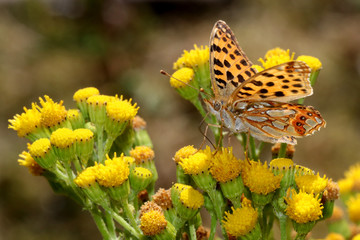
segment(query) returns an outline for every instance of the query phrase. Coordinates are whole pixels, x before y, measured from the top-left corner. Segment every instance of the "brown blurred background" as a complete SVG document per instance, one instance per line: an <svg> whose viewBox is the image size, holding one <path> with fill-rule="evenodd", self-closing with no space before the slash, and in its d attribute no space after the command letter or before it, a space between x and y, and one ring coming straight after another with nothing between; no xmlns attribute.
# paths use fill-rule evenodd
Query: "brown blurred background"
<svg viewBox="0 0 360 240"><path fill-rule="evenodd" d="M202 137L197 128L202 118L189 103L179 97L169 85L167 78L159 74L160 68L172 72L172 64L181 54L183 50L193 48L193 44L207 45L213 24L220 19L226 21L234 31L240 44L254 63L269 49L277 46L294 51L298 55L312 55L321 59L323 66L313 96L307 98L305 103L317 107L327 122L327 127L313 136L298 141L294 161L299 164L309 167L336 180L342 177L344 170L360 159L360 127L360 0L330 0L220 1L212 0L184 1L59 0L37 1L12 1L0 0L0 137L0 239L40 240L45 239L67 240L82 239L101 239L89 214L82 211L76 204L61 196L53 194L46 181L40 177L34 177L17 164L18 154L26 148L26 141L17 137L14 131L7 129L7 120L22 111L23 106L30 107L31 102L46 94L56 101L64 100L66 108L75 107L71 97L77 89L94 85L104 94L122 94L138 103L141 108L139 113L148 122L148 130L153 140L160 179L157 187L169 188L175 179L175 165L171 158L178 149L189 144L200 145ZM325 237L320 227L316 236ZM234 148L240 148L239 144L235 142ZM265 154L262 159L267 160L269 155Z"/></svg>

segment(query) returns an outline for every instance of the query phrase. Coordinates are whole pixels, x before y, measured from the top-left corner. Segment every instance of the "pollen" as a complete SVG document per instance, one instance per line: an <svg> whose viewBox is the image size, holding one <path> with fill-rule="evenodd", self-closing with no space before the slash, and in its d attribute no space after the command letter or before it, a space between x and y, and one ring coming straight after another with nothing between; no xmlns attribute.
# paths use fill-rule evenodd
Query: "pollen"
<svg viewBox="0 0 360 240"><path fill-rule="evenodd" d="M317 175L308 175L296 176L295 179L296 184L298 187L298 188L303 190L304 192L309 193L314 192L312 193L317 194L323 192L326 187L328 182L328 178L325 177L327 176L321 177L319 176L319 172Z"/></svg>
<svg viewBox="0 0 360 240"><path fill-rule="evenodd" d="M287 208L285 209L286 215L290 217L293 220L298 223L306 223L320 219L322 216L322 211L323 207L318 193L315 197L313 193L307 193L301 190L298 194L295 190L291 190L291 195L293 196L285 198L287 203Z"/></svg>
<svg viewBox="0 0 360 240"><path fill-rule="evenodd" d="M46 138L41 138L37 140L30 145L31 144L28 144L28 148L30 155L36 158L37 157L43 157L48 153L49 153L51 147L50 140Z"/></svg>
<svg viewBox="0 0 360 240"><path fill-rule="evenodd" d="M173 68L174 69L176 70L185 67L193 68L202 65L208 64L209 60L209 50L208 46L200 46L200 48L195 44L193 49L189 51L185 50L181 57L174 63Z"/></svg>
<svg viewBox="0 0 360 240"><path fill-rule="evenodd" d="M59 128L51 134L50 141L52 145L57 147L61 149L65 149L71 146L75 141L75 137L74 133L71 129L65 128Z"/></svg>
<svg viewBox="0 0 360 240"><path fill-rule="evenodd" d="M166 228L167 224L167 222L164 216L161 212L154 210L153 210L143 214L140 220L141 222L140 227L145 236L153 236L158 234L162 232Z"/></svg>
<svg viewBox="0 0 360 240"><path fill-rule="evenodd" d="M97 175L98 167L100 165L94 165L96 166L88 167L79 174L74 180L74 181L77 186L85 188L95 184Z"/></svg>
<svg viewBox="0 0 360 240"><path fill-rule="evenodd" d="M174 157L173 160L177 163L181 162L182 157L183 158L187 158L192 155L194 154L198 151L193 145L189 145L180 149L176 152Z"/></svg>
<svg viewBox="0 0 360 240"><path fill-rule="evenodd" d="M24 107L24 111L21 115L17 114L11 119L8 120L10 124L9 123L8 128L13 129L16 131L19 137L24 137L35 130L37 128L41 126L41 113L37 110L37 106L33 103L31 109L26 109L28 108Z"/></svg>
<svg viewBox="0 0 360 240"><path fill-rule="evenodd" d="M242 175L244 183L250 190L252 192L265 195L274 191L280 187L280 182L282 178L282 175L275 176L271 170L267 167L267 163L262 164L261 162L250 161L250 163L245 163L242 171Z"/></svg>
<svg viewBox="0 0 360 240"><path fill-rule="evenodd" d="M131 98L129 101L125 100L121 100L117 101L109 102L106 107L106 110L108 117L114 121L121 122L123 122L131 120L134 118L138 111L139 107L136 107L137 104L132 105L131 102Z"/></svg>
<svg viewBox="0 0 360 240"><path fill-rule="evenodd" d="M192 188L188 188L181 191L180 196L180 201L187 207L193 209L197 209L201 207L204 203L204 198L202 194L198 191Z"/></svg>
<svg viewBox="0 0 360 240"><path fill-rule="evenodd" d="M211 175L219 182L220 182L224 183L234 179L239 176L241 171L242 165L241 161L240 161L233 155L232 148L222 148L221 151L217 152L215 156L212 158L210 170Z"/></svg>
<svg viewBox="0 0 360 240"><path fill-rule="evenodd" d="M174 88L179 88L187 86L193 79L195 74L194 70L191 68L185 67L178 70L174 73L170 79L170 85Z"/></svg>
<svg viewBox="0 0 360 240"><path fill-rule="evenodd" d="M357 194L349 199L346 204L348 208L349 217L351 221L358 224L360 221L360 193L357 193Z"/></svg>
<svg viewBox="0 0 360 240"><path fill-rule="evenodd" d="M66 110L64 105L63 107L63 101L58 102L60 103L55 103L49 96L45 95L44 98L45 99L39 98L40 102L41 108L39 106L39 110L41 113L41 124L44 126L49 128L60 124L61 123L66 120L67 115L67 111Z"/></svg>
<svg viewBox="0 0 360 240"><path fill-rule="evenodd" d="M130 151L130 156L134 158L137 165L145 162L150 161L154 159L155 155L154 151L149 147L147 146L136 146L135 148Z"/></svg>
<svg viewBox="0 0 360 240"><path fill-rule="evenodd" d="M24 151L19 155L20 159L19 158L18 161L19 165L26 167L27 167L30 173L35 176L41 176L44 171L44 170L34 159L29 152Z"/></svg>
<svg viewBox="0 0 360 240"><path fill-rule="evenodd" d="M80 89L74 93L73 98L76 102L84 102L90 97L95 95L99 95L100 94L98 89L94 87L88 87L86 88Z"/></svg>
<svg viewBox="0 0 360 240"><path fill-rule="evenodd" d="M186 174L196 175L201 173L205 171L209 168L209 160L206 154L198 152L193 155L192 155L187 158L182 158L180 164Z"/></svg>
<svg viewBox="0 0 360 240"><path fill-rule="evenodd" d="M317 58L312 56L300 55L302 56L298 56L296 60L305 62L311 69L312 71L316 71L322 68L322 64L320 60Z"/></svg>
<svg viewBox="0 0 360 240"><path fill-rule="evenodd" d="M254 229L257 222L258 216L258 214L256 210L249 205L243 205L243 207L235 209L231 207L232 213L228 212L225 212L225 215L224 220L222 220L224 227L229 234L236 237L244 236Z"/></svg>

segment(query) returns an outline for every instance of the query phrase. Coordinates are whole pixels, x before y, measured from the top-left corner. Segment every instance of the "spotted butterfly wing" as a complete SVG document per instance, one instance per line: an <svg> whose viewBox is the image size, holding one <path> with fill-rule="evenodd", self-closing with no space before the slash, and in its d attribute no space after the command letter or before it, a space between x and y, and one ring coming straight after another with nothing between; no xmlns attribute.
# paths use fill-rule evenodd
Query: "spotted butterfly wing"
<svg viewBox="0 0 360 240"><path fill-rule="evenodd" d="M215 24L210 37L210 65L212 84L213 90L216 98L220 100L227 100L228 98L240 84L250 77L256 74L256 70L250 66L252 66L251 62L240 47L233 33L224 21L219 21Z"/></svg>
<svg viewBox="0 0 360 240"><path fill-rule="evenodd" d="M298 61L290 61L261 71L244 82L233 92L230 98L233 102L245 100L248 101L270 101L287 102L311 95L313 92L309 79L311 70L304 62Z"/></svg>
<svg viewBox="0 0 360 240"><path fill-rule="evenodd" d="M296 138L310 135L317 131L322 127L325 127L326 123L317 110L310 106L305 106L294 104L274 102L269 101L267 102L259 102L251 106L242 114L241 119L248 128L251 135L260 140L273 143L279 142L291 144L296 144Z"/></svg>

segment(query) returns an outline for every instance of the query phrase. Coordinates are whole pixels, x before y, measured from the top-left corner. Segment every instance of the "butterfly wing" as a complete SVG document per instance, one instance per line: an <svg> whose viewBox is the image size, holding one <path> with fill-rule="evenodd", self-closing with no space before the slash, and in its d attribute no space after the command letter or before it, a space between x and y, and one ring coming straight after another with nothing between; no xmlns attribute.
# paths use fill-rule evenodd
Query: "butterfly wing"
<svg viewBox="0 0 360 240"><path fill-rule="evenodd" d="M235 90L230 98L233 104L239 101L249 100L256 101L272 101L287 102L311 95L313 92L309 79L311 70L303 61L290 61L264 70L258 73L243 83Z"/></svg>
<svg viewBox="0 0 360 240"><path fill-rule="evenodd" d="M224 21L219 20L214 26L210 38L210 67L213 91L216 99L222 99L227 100L228 98L239 85L247 79L255 75L257 71L252 67L252 64L240 47L233 33Z"/></svg>
<svg viewBox="0 0 360 240"><path fill-rule="evenodd" d="M242 113L241 118L245 124L249 129L250 134L259 140L273 143L282 142L292 144L296 144L296 138L310 135L319 130L326 125L325 121L317 110L310 106L304 106L296 104L281 103L275 102L261 102L254 104L246 111Z"/></svg>

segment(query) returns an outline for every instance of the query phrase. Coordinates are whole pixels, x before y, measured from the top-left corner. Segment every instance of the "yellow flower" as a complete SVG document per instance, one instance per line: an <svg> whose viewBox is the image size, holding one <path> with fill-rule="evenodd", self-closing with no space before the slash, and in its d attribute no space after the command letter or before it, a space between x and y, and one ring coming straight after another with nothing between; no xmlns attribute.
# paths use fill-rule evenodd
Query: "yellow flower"
<svg viewBox="0 0 360 240"><path fill-rule="evenodd" d="M262 64L265 69L281 64L287 62L292 61L294 58L295 53L292 53L290 56L290 51L289 49L287 50L286 51L278 47L277 48L271 49L267 52L265 56L265 60L261 58L259 60Z"/></svg>
<svg viewBox="0 0 360 240"><path fill-rule="evenodd" d="M319 175L319 173L316 175L309 175L297 176L295 177L295 181L299 189L301 189L307 193L311 193L312 191L315 195L316 194L323 192L327 185L328 181L325 174L323 178L322 179Z"/></svg>
<svg viewBox="0 0 360 240"><path fill-rule="evenodd" d="M76 102L84 102L91 96L98 95L100 94L98 89L94 87L88 87L86 88L80 89L74 93L73 98Z"/></svg>
<svg viewBox="0 0 360 240"><path fill-rule="evenodd" d="M196 175L201 173L208 169L209 167L209 160L206 154L198 152L192 155L187 158L183 158L181 162L179 163L183 169L186 174Z"/></svg>
<svg viewBox="0 0 360 240"><path fill-rule="evenodd" d="M292 197L286 197L287 208L285 210L286 215L291 219L298 223L306 223L318 220L322 215L322 211L323 207L318 193L315 197L313 193L307 193L301 190L297 193L294 189L291 192Z"/></svg>
<svg viewBox="0 0 360 240"><path fill-rule="evenodd" d="M224 220L222 220L223 225L227 232L231 235L236 237L243 236L247 234L254 229L257 222L258 216L258 212L250 205L243 204L243 207L235 209L231 207L232 213L229 212L225 212L225 215Z"/></svg>
<svg viewBox="0 0 360 240"><path fill-rule="evenodd" d="M208 64L209 60L209 50L208 46L200 46L200 48L195 44L193 49L189 51L185 50L181 57L174 63L173 68L175 70L179 69L183 67L187 67L192 68L197 67L201 65Z"/></svg>
<svg viewBox="0 0 360 240"><path fill-rule="evenodd" d="M149 147L147 146L136 146L135 148L130 151L130 156L134 158L136 163L136 164L140 165L139 164L150 161L154 159L155 155L154 151Z"/></svg>
<svg viewBox="0 0 360 240"><path fill-rule="evenodd" d="M59 128L59 129L55 131L51 134L50 141L52 145L57 147L61 149L64 149L68 148L72 145L73 145L75 141L75 137L74 133L71 129L65 128Z"/></svg>
<svg viewBox="0 0 360 240"><path fill-rule="evenodd" d="M330 233L326 236L325 240L345 240L345 239L341 234L335 233ZM355 238L352 238L352 240L355 240ZM359 240L360 238L358 239Z"/></svg>
<svg viewBox="0 0 360 240"><path fill-rule="evenodd" d="M242 176L245 186L249 187L250 191L258 194L266 195L274 191L280 187L280 183L282 178L282 175L275 176L271 170L267 167L267 163L262 164L261 162L250 161L249 163L244 164L244 167L242 171Z"/></svg>
<svg viewBox="0 0 360 240"><path fill-rule="evenodd" d="M9 123L8 128L16 130L19 137L24 137L31 133L32 132L37 128L41 126L41 114L37 109L37 105L33 103L31 109L26 109L28 108L24 107L24 113L20 114L22 115L16 114L13 119L8 119Z"/></svg>
<svg viewBox="0 0 360 240"><path fill-rule="evenodd" d="M258 73L259 72L260 72L264 70L264 68L259 65L254 64L253 66L252 64L252 68L256 69Z"/></svg>
<svg viewBox="0 0 360 240"><path fill-rule="evenodd" d="M354 222L355 223L359 223L360 221L360 193L357 193L356 195L350 198L346 204L348 208L348 211L350 220Z"/></svg>
<svg viewBox="0 0 360 240"><path fill-rule="evenodd" d="M24 151L18 156L23 159L18 159L18 161L19 165L27 167L30 173L35 176L41 176L44 171L44 170L34 159L29 152Z"/></svg>
<svg viewBox="0 0 360 240"><path fill-rule="evenodd" d="M340 187L340 192L341 194L350 193L352 191L354 184L354 183L353 179L349 178L344 178L346 179L341 179L338 181L339 189Z"/></svg>
<svg viewBox="0 0 360 240"><path fill-rule="evenodd" d="M204 198L202 194L198 191L190 187L191 188L187 188L180 192L180 200L187 208L196 209L200 208L204 203Z"/></svg>
<svg viewBox="0 0 360 240"><path fill-rule="evenodd" d="M91 121L96 124L103 124L105 123L106 115L106 105L110 102L117 101L119 100L118 96L98 95L93 95L88 98L86 102L87 103L88 113Z"/></svg>
<svg viewBox="0 0 360 240"><path fill-rule="evenodd" d="M133 119L137 113L139 108L140 107L136 107L137 104L132 105L131 102L131 98L129 101L125 100L122 100L122 95L119 101L115 101L109 102L106 106L106 108L107 116L114 121L121 122L129 121Z"/></svg>
<svg viewBox="0 0 360 240"><path fill-rule="evenodd" d="M140 219L144 213L151 211L157 211L161 213L163 213L163 211L161 207L154 201L148 201L144 203L141 207L139 213L140 211L139 216Z"/></svg>
<svg viewBox="0 0 360 240"><path fill-rule="evenodd" d="M140 220L141 224L140 227L145 236L153 236L161 233L166 228L167 224L167 222L164 216L161 212L154 210L147 212L143 214Z"/></svg>
<svg viewBox="0 0 360 240"><path fill-rule="evenodd" d="M88 167L79 174L74 180L75 184L79 186L79 187L86 188L96 183L98 167L99 165L95 164L97 165L90 167Z"/></svg>
<svg viewBox="0 0 360 240"><path fill-rule="evenodd" d="M360 163L357 163L353 165L349 168L349 170L345 172L345 176L346 178L355 180L360 179Z"/></svg>
<svg viewBox="0 0 360 240"><path fill-rule="evenodd" d="M356 234L352 239L353 240L360 240L360 234Z"/></svg>
<svg viewBox="0 0 360 240"><path fill-rule="evenodd" d="M112 187L119 186L127 180L130 172L128 164L123 158L123 156L119 157L115 157L111 160L107 154L107 160L105 161L105 165L100 164L98 165L97 178L97 182L101 185L107 187Z"/></svg>
<svg viewBox="0 0 360 240"><path fill-rule="evenodd" d="M67 115L67 111L63 105L63 101L58 102L60 103L55 103L49 96L45 95L43 100L41 97L39 98L40 102L41 108L39 106L39 110L41 113L41 125L42 125L49 128L59 125L58 126L66 120Z"/></svg>
<svg viewBox="0 0 360 240"><path fill-rule="evenodd" d="M174 73L170 79L170 85L174 88L181 88L187 86L193 79L195 74L193 69L191 68L185 67L178 70Z"/></svg>
<svg viewBox="0 0 360 240"><path fill-rule="evenodd" d="M182 157L183 158L186 158L194 154L198 151L193 145L189 145L182 148L176 152L174 157L173 160L177 163L181 162Z"/></svg>
<svg viewBox="0 0 360 240"><path fill-rule="evenodd" d="M51 146L50 140L46 138L42 138L37 140L30 145L29 143L28 145L29 153L34 157L43 157L47 154L49 153Z"/></svg>
<svg viewBox="0 0 360 240"><path fill-rule="evenodd" d="M312 71L316 71L321 69L322 68L322 64L318 58L312 56L300 55L302 56L298 56L296 60L298 61L302 61L306 63L311 69Z"/></svg>
<svg viewBox="0 0 360 240"><path fill-rule="evenodd" d="M241 169L241 165L242 165L240 160L236 159L232 152L232 148L222 148L212 159L211 163L210 172L215 179L219 182L223 182L224 183L234 179L240 175Z"/></svg>

